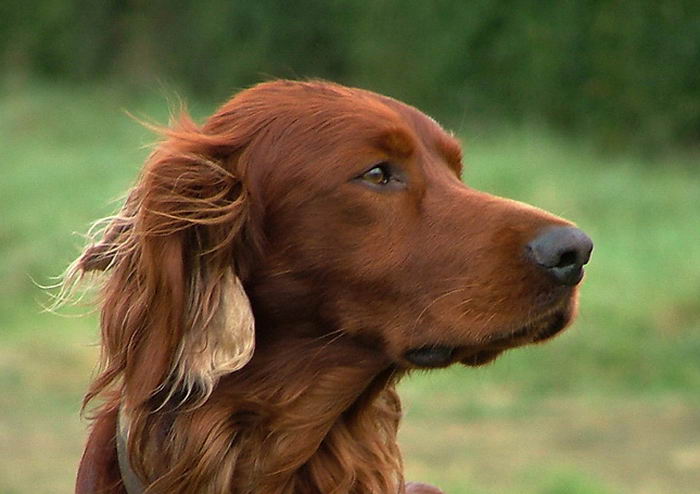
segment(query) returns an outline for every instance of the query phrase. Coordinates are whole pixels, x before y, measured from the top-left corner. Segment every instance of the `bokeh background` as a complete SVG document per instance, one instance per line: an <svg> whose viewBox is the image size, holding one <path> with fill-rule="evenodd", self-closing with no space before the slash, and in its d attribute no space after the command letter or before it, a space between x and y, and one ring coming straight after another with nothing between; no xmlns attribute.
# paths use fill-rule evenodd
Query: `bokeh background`
<svg viewBox="0 0 700 494"><path fill-rule="evenodd" d="M459 368L411 377L401 385L407 411L401 435L408 478L435 483L451 494L655 494L700 493L700 13L697 0L469 0L282 1L266 0L36 0L0 3L0 494L70 492L88 424L79 418L80 401L97 359L97 319L87 306L62 310L62 316L44 312L52 290L44 290L78 253L89 223L116 210L119 198L133 180L155 137L126 114L165 124L169 109L183 99L201 120L237 90L269 78L325 78L378 91L404 100L432 114L465 143L465 181L477 188L526 201L574 220L593 237L597 245L582 289L581 314L575 326L548 345L515 350L481 370Z"/></svg>

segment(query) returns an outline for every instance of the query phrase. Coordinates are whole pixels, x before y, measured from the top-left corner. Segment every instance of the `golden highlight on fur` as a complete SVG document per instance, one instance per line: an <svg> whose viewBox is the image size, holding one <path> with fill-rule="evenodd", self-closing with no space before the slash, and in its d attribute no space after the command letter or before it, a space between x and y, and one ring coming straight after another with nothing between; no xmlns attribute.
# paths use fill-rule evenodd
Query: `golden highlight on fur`
<svg viewBox="0 0 700 494"><path fill-rule="evenodd" d="M524 244L545 228L570 224L546 212L469 189L460 182L461 156L458 143L432 120L408 105L370 92L323 82L275 81L239 93L200 126L185 115L163 135L118 214L108 220L99 240L86 248L66 277L67 286L90 272L101 273L101 371L86 394L85 405L98 405L78 476L76 493L125 493L116 452L117 416L129 463L148 494L437 494L440 490L421 484L405 484L396 438L401 410L394 386L411 368L486 363L505 349L554 335L572 319L576 301L576 287L559 287L521 254ZM389 178L382 184L369 184L361 177L378 165Z"/></svg>

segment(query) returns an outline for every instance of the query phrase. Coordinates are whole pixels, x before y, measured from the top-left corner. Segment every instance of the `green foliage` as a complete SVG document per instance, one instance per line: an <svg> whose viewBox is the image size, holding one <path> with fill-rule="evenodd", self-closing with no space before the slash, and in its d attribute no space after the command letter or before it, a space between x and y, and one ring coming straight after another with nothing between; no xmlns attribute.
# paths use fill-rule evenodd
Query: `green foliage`
<svg viewBox="0 0 700 494"><path fill-rule="evenodd" d="M404 99L452 122L480 124L485 118L515 122L539 121L573 132L594 135L602 145L615 149L633 147L645 155L673 145L696 145L700 140L700 3L694 0L664 0L656 2L583 0L579 1L494 0L387 0L381 1L301 0L287 3L274 0L217 0L204 3L188 0L135 2L74 0L70 1L38 0L34 2L3 2L0 13L5 22L0 27L0 59L11 74L31 73L82 80L115 76L141 85L175 84L208 99L222 100L237 87L272 77L323 77L368 87Z"/></svg>

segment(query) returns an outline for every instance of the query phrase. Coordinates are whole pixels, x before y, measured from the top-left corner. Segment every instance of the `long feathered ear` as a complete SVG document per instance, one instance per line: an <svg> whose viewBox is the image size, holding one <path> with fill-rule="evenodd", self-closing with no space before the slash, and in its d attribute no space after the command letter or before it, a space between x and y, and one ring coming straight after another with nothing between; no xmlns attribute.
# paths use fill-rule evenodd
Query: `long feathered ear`
<svg viewBox="0 0 700 494"><path fill-rule="evenodd" d="M101 305L102 371L91 387L85 402L115 387L120 393L125 412L144 406L149 409L206 399L221 375L241 369L252 356L254 344L254 322L249 302L237 274L241 268L241 253L249 212L247 193L241 178L241 160L245 159L243 136L207 134L188 118L184 116L177 127L163 131L167 137L150 156L136 185L130 193L120 213L109 222L100 241L88 247L74 265L74 273L79 275L89 271L104 271Z"/></svg>

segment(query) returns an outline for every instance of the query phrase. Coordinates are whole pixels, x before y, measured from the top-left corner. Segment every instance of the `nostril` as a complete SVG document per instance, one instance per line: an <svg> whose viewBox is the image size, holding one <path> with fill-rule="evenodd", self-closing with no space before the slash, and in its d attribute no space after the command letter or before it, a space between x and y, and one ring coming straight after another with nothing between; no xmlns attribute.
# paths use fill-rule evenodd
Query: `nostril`
<svg viewBox="0 0 700 494"><path fill-rule="evenodd" d="M558 263L554 267L558 268L562 268L577 264L577 259L578 257L576 252L572 250L569 250L562 253Z"/></svg>

